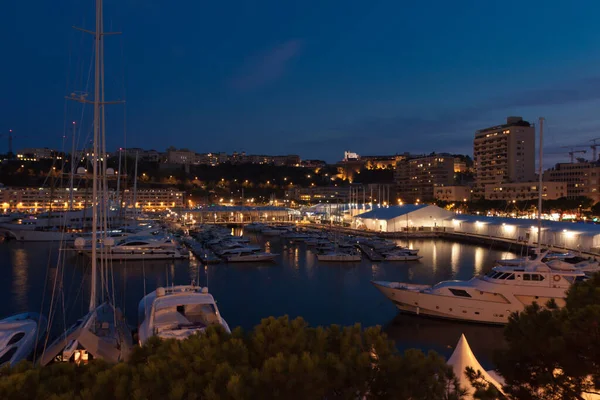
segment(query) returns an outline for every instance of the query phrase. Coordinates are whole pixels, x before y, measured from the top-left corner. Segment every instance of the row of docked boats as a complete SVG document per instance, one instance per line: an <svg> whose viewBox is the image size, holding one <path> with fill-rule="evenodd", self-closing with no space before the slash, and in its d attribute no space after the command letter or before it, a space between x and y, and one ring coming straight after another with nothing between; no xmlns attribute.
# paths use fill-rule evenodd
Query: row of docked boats
<svg viewBox="0 0 600 400"><path fill-rule="evenodd" d="M134 345L134 337L119 311L104 303L96 307L57 338L47 348L39 349L46 340L47 328L47 319L38 313L24 313L0 320L0 368L7 365L14 365L22 360L31 359L35 351L40 349L39 356L35 361L42 366L55 362L85 363L97 357L112 362L126 361ZM230 333L230 328L220 313L215 300L206 287L200 287L194 284L159 288L143 297L138 305L138 344L142 345L154 335L164 339L183 339L200 332L213 325L220 325L226 332Z"/></svg>
<svg viewBox="0 0 600 400"><path fill-rule="evenodd" d="M244 227L244 231L261 233L264 237L276 237L293 242L302 242L314 252L319 261L344 262L354 262L361 261L363 254L373 261L416 261L422 258L418 254L418 250L400 246L396 242L376 237L367 237L351 235L346 235L315 229L300 229L292 225L273 226L260 223L253 223Z"/></svg>
<svg viewBox="0 0 600 400"><path fill-rule="evenodd" d="M249 239L239 236L232 235L231 231L225 228L213 226L202 226L197 229L196 232L183 238L183 242L187 245L195 256L205 263L213 263L224 261L229 263L246 262L270 262L274 261L278 254L265 251L260 247L251 245Z"/></svg>

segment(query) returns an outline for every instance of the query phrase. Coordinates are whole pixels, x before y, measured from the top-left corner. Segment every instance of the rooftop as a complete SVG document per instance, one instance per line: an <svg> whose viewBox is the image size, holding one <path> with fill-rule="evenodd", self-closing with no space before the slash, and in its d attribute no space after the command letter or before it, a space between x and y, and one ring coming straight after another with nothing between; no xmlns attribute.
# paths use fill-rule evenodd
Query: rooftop
<svg viewBox="0 0 600 400"><path fill-rule="evenodd" d="M355 217L359 218L378 219L385 220L389 220L401 216L405 215L410 213L430 206L426 204L406 204L404 205L398 206L380 207L382 208L377 207L370 211L360 214Z"/></svg>

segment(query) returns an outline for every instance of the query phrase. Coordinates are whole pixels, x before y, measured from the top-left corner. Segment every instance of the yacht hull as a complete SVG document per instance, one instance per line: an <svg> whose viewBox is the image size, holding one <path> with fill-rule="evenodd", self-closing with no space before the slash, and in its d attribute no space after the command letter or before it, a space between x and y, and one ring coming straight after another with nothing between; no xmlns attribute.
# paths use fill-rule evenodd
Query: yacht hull
<svg viewBox="0 0 600 400"><path fill-rule="evenodd" d="M404 288L398 288L390 287L388 282L372 282L376 288L395 304L398 309L405 312L439 318L489 324L506 324L511 313L524 311L525 306L535 301L543 305L551 298L543 298L532 296L522 296L516 295L508 297L498 296L497 301L481 300L474 298L453 297L422 292L430 286L421 285L408 286ZM564 299L558 296L555 300L559 306L564 305Z"/></svg>
<svg viewBox="0 0 600 400"><path fill-rule="evenodd" d="M5 237L19 241L28 242L59 242L65 240L70 240L73 238L73 234L57 231L30 230L26 229L22 230L5 228L0 228L0 235L4 235Z"/></svg>

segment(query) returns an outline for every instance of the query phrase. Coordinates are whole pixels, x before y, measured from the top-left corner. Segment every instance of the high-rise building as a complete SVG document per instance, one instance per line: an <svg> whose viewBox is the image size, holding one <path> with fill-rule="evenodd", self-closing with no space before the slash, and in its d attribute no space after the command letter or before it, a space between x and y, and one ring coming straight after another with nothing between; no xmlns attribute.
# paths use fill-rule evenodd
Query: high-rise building
<svg viewBox="0 0 600 400"><path fill-rule="evenodd" d="M593 162L586 162L566 163L557 163L555 167L544 172L544 181L558 182L562 182L566 183L566 197L573 198L583 196L591 198L596 202L600 201L600 193L599 189L600 181L600 164Z"/></svg>
<svg viewBox="0 0 600 400"><path fill-rule="evenodd" d="M434 192L434 187L449 186L454 184L454 158L451 156L433 155L429 156L409 159L400 161L396 164L395 177L397 188L397 196L402 202L431 201L435 199Z"/></svg>
<svg viewBox="0 0 600 400"><path fill-rule="evenodd" d="M535 129L533 125L519 117L507 117L507 124L482 129L476 132L474 140L475 197L482 197L485 191L485 185L498 185L502 183L510 183L534 181L536 177L535 170Z"/></svg>

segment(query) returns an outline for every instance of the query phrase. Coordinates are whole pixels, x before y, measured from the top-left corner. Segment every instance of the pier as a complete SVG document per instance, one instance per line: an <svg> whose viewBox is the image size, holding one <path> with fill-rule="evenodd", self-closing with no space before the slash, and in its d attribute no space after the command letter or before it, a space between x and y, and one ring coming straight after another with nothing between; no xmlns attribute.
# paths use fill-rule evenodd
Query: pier
<svg viewBox="0 0 600 400"><path fill-rule="evenodd" d="M369 260L374 261L384 261L384 257L369 246L368 246L364 244L357 244L358 247L361 251Z"/></svg>

